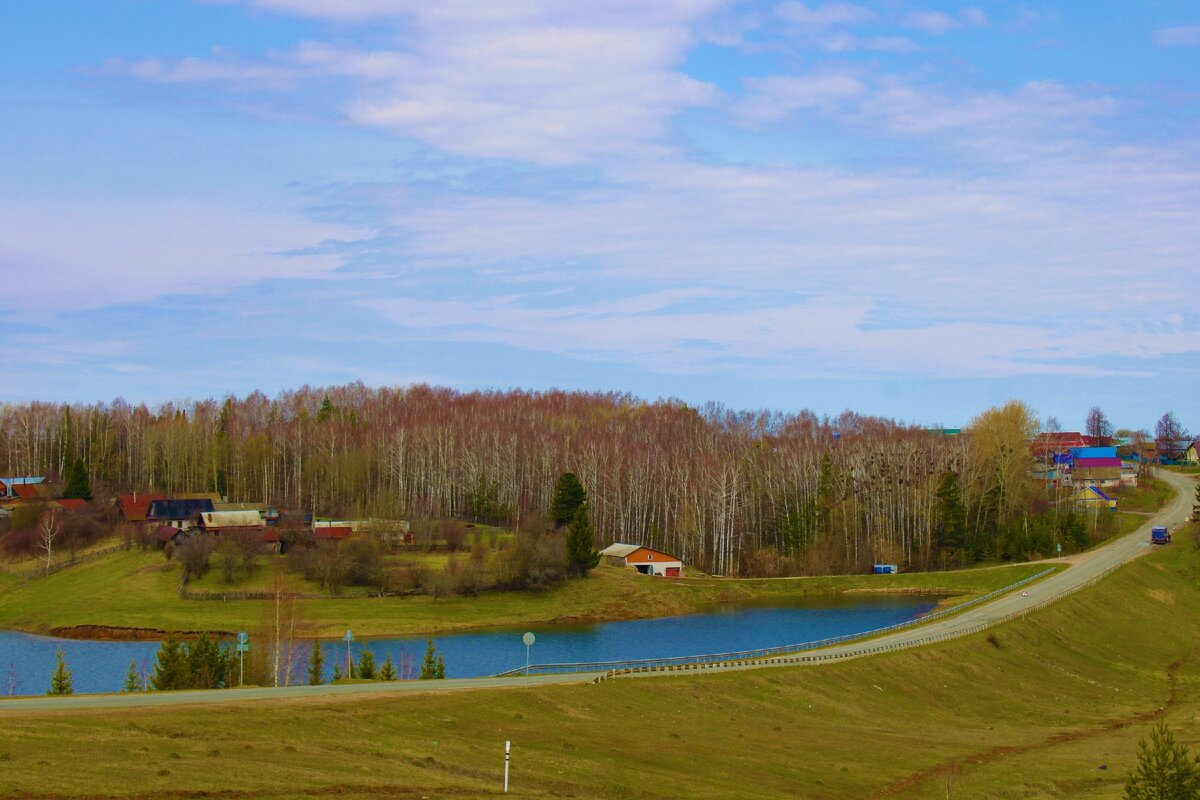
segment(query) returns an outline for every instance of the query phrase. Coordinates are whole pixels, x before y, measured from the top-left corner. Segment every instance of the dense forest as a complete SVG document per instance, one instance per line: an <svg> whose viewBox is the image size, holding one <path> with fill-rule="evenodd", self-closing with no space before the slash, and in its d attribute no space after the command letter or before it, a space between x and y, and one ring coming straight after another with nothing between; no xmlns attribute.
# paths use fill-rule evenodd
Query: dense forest
<svg viewBox="0 0 1200 800"><path fill-rule="evenodd" d="M881 560L921 569L982 558L1036 556L1071 520L1046 523L1029 480L1028 438L1037 432L1033 414L1018 401L982 413L965 436L943 437L886 420L848 413L821 419L811 413L741 412L711 404L698 408L673 400L646 402L621 394L510 391L465 393L424 386L379 389L352 385L164 405L155 408L118 401L99 405L0 405L0 474L62 476L80 459L99 495L118 492L216 490L233 501L256 501L326 515L397 518L460 517L532 528L545 526L557 478L573 471L585 485L598 545L620 540L644 543L678 554L688 562L718 574L820 573L861 569Z"/></svg>

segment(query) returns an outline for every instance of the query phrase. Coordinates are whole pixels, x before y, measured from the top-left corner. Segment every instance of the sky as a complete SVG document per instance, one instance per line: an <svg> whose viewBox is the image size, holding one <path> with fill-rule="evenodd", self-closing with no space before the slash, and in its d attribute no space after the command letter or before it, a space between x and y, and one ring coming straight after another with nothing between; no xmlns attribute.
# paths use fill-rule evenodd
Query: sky
<svg viewBox="0 0 1200 800"><path fill-rule="evenodd" d="M1014 397L1076 429L1096 404L1119 426L1148 427L1167 409L1200 429L1200 6L1193 1L741 2L662 0L464 2L460 0L0 0L0 365L0 402L188 399L358 381L373 385L428 383L463 388L587 389L829 415L847 408L923 424L964 425L982 409Z"/></svg>

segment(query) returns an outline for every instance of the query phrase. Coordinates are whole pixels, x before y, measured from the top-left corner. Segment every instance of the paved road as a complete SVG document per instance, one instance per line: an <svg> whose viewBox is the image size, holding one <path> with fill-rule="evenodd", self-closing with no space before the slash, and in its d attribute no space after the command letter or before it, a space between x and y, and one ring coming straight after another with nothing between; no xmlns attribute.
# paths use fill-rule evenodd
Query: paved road
<svg viewBox="0 0 1200 800"><path fill-rule="evenodd" d="M953 637L1013 616L1086 584L1116 567L1148 552L1156 546L1149 544L1150 530L1157 525L1166 525L1173 529L1184 523L1190 515L1195 489L1194 479L1159 469L1158 475L1176 490L1176 496L1163 510L1148 517L1146 523L1130 534L1095 549L1060 560L1071 567L1028 586L1022 591L1012 593L948 618L866 641L843 644L804 654L824 661L859 657L877 652L881 648L900 648L921 643L931 637ZM751 663L710 667L711 670L759 668L763 666L796 663L795 658L785 656Z"/></svg>
<svg viewBox="0 0 1200 800"><path fill-rule="evenodd" d="M1080 587L1117 566L1148 552L1150 528L1155 525L1180 526L1190 513L1195 484L1191 478L1173 473L1158 473L1177 490L1175 500L1131 534L1086 553L1061 560L1071 564L1070 568L1029 586L1022 592L1015 592L952 617L862 642L849 643L803 654L803 658L827 660L861 657L883 649L916 645L933 636L954 636L1031 608L1062 593ZM71 709L105 709L311 698L326 698L354 695L369 696L586 683L603 675L598 672L519 677L451 679L434 682L406 681L402 682L174 692L0 699L0 715ZM705 672L760 668L796 662L787 656L733 665L709 665L700 670ZM638 672L639 677L679 674L673 671Z"/></svg>
<svg viewBox="0 0 1200 800"><path fill-rule="evenodd" d="M68 697L20 697L0 699L0 717L9 714L71 709L112 709L257 701L281 699L326 699L353 695L374 696L400 694L424 694L475 689L508 688L536 685L540 686L571 683L584 683L596 677L599 673L584 674L538 675L529 677L448 679L435 681L405 681L313 686L271 687L120 694L79 695Z"/></svg>

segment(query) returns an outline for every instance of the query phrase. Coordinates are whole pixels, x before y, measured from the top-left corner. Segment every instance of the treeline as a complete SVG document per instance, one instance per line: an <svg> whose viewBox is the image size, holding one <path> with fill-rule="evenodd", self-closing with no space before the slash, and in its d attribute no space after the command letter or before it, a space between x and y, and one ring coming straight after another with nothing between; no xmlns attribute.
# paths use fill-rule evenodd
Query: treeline
<svg viewBox="0 0 1200 800"><path fill-rule="evenodd" d="M848 413L823 419L811 413L739 412L712 403L699 409L675 400L644 402L623 394L514 391L465 393L425 386L374 389L353 384L246 397L148 406L123 403L66 406L41 403L0 406L0 473L61 475L80 460L97 492L216 490L233 501L257 501L323 514L353 517L464 518L534 529L547 525L557 480L566 471L578 475L590 499L588 513L598 544L630 540L670 551L703 569L720 574L857 571L882 560L920 569L1000 552L999 537L1031 510L1028 441L1038 427L1030 410L1016 402L980 415L968 436L942 438L895 422ZM957 476L972 552L942 536L938 491L947 472Z"/></svg>

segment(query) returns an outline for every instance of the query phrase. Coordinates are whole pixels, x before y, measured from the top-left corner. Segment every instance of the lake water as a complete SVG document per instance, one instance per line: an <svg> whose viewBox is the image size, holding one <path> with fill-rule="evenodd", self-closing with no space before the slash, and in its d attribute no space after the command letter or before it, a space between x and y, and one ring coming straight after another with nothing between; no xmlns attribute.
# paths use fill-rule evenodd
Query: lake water
<svg viewBox="0 0 1200 800"><path fill-rule="evenodd" d="M520 634L529 629L538 637L531 654L533 663L580 662L673 657L781 646L864 632L913 619L933 609L937 598L913 595L885 595L869 597L833 597L807 598L782 605L724 606L707 613L656 619L609 622L589 625L536 625L526 628L439 635L432 638L445 660L447 677L471 677L489 675L524 666L526 653ZM62 649L73 676L76 693L120 691L131 660L148 670L152 667L159 643L68 640L0 630L0 695L44 694L55 665L55 650ZM425 636L355 641L351 647L355 659L363 647L371 648L379 664L390 654L394 662L418 669L425 650ZM345 642L326 642L327 670L346 661ZM302 670L310 644L297 660Z"/></svg>

